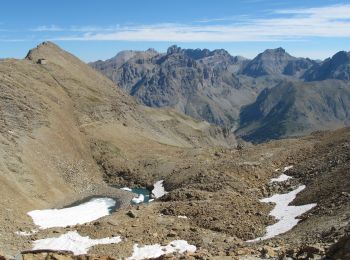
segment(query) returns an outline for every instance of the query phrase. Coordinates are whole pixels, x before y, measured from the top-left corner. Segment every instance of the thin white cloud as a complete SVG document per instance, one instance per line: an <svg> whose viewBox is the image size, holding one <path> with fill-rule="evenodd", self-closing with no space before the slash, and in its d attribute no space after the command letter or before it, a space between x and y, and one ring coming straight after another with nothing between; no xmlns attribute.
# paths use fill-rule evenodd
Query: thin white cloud
<svg viewBox="0 0 350 260"><path fill-rule="evenodd" d="M241 22L245 20L249 20L249 16L247 15L237 15L233 16L222 17L210 18L205 18L197 20L194 22L201 23L207 23L224 22Z"/></svg>
<svg viewBox="0 0 350 260"><path fill-rule="evenodd" d="M111 31L115 31L119 29L119 25L106 27L94 26L73 26L66 28L55 25L48 25L50 26L44 25L40 25L42 26L39 26L30 30L30 31L39 32L60 32L64 31L73 32L102 32L107 31L105 32Z"/></svg>
<svg viewBox="0 0 350 260"><path fill-rule="evenodd" d="M244 17L244 19L229 23L222 24L221 21L228 21L230 17L203 20L202 24L195 23L187 24L163 24L123 26L118 26L102 28L98 27L83 27L71 28L67 31L76 32L75 36L66 33L63 35L58 35L52 39L66 41L72 40L93 41L150 41L173 42L227 42L250 41L279 41L304 40L310 37L329 37L333 38L340 37L350 38L350 4L344 4L342 5L334 5L314 8L300 9L276 10L270 18L258 19ZM210 21L210 25L205 23ZM52 30L57 27L51 27Z"/></svg>
<svg viewBox="0 0 350 260"><path fill-rule="evenodd" d="M65 30L61 27L55 25L51 25L47 26L48 25L41 25L43 26L39 26L33 29L31 29L31 31L38 32L48 32L46 31L52 32L56 32L63 31Z"/></svg>
<svg viewBox="0 0 350 260"><path fill-rule="evenodd" d="M30 40L30 39L25 38L21 39L1 39L0 37L0 42L26 42Z"/></svg>

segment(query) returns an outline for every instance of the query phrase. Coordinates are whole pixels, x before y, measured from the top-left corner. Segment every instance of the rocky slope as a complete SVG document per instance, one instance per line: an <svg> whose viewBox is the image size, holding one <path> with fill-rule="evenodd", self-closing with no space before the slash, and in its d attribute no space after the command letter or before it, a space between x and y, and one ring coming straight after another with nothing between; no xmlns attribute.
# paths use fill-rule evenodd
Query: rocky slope
<svg viewBox="0 0 350 260"><path fill-rule="evenodd" d="M249 61L239 56L234 57L224 50L218 50L210 51L206 49L182 49L176 46L171 46L165 54L157 53L153 51L139 52L120 66L111 59L104 62L99 61L90 65L112 79L115 83L142 103L152 107L172 107L194 118L203 120L220 125L231 127L237 125L240 106L253 102L262 88L275 85L278 80L261 78L255 79L238 74Z"/></svg>
<svg viewBox="0 0 350 260"><path fill-rule="evenodd" d="M297 58L290 55L282 48L268 49L252 60L232 56L224 50L190 49L182 49L176 46L171 46L165 54L157 53L153 50L144 52L136 52L127 59L99 61L90 65L107 76L142 103L152 107L172 107L192 117L227 127L233 130L239 128L237 133L245 139L256 142L261 142L266 140L306 134L316 130L324 130L349 125L348 112L349 108L348 97L348 84L334 81L330 79L349 81L350 55L346 52L339 52L331 58L322 62L318 62L305 58ZM304 83L311 81L315 83Z"/></svg>
<svg viewBox="0 0 350 260"><path fill-rule="evenodd" d="M350 83L334 80L328 80L326 81L305 83L301 82L284 81L272 89L265 89L258 97L254 103L242 108L240 116L240 126L236 134L246 140L254 142L263 142L272 139L284 138L288 136L301 136L317 130L332 129L340 128L350 124Z"/></svg>
<svg viewBox="0 0 350 260"><path fill-rule="evenodd" d="M33 226L31 219L25 214L30 210L61 205L72 200L94 194L106 194L123 195L120 191L108 188L104 181L105 175L98 163L98 150L111 148L114 166L118 166L119 172L130 171L126 158L133 159L136 166L139 162L138 170L131 171L138 176L145 164L138 156L147 150L147 160L165 160L179 149L187 149L193 147L204 147L213 145L228 146L235 142L232 136L218 128L201 121L195 121L170 109L156 110L139 105L130 97L117 88L112 82L73 56L52 43L46 42L29 52L25 60L10 59L0 62L0 126L0 188L3 195L0 199L0 225L3 227L0 232L0 248L6 252L14 252L25 239L13 233L23 227ZM38 59L46 59L46 64L37 64Z"/></svg>
<svg viewBox="0 0 350 260"><path fill-rule="evenodd" d="M119 258L131 255L133 243L144 245L158 243L165 244L174 239L185 239L198 247L197 253L181 256L185 259L250 259L280 259L287 256L292 259L311 258L318 259L327 255L346 256L345 245L350 231L349 226L350 187L349 180L349 152L350 132L347 128L332 132L321 132L302 138L281 140L244 148L240 150L216 148L188 150L178 154L169 161L168 168L175 159L177 167L163 176L168 194L159 201L154 203L121 209L109 216L89 224L76 227L79 233L96 237L110 236L114 234L127 238L120 244L94 247L89 253L95 255L108 255ZM259 198L270 196L276 193L286 193L302 183L306 185L306 189L298 195L292 205L303 205L307 203L318 203L315 208L301 216L301 222L289 232L268 240L254 243L244 241L264 234L266 226L276 221L268 215L273 206L258 201ZM283 183L270 183L270 179L279 175L274 169L293 164L294 167L285 173L294 178ZM73 229L73 228L55 229L55 233L46 232L31 237L36 239L46 235L55 236ZM169 255L169 259L179 259L178 255ZM129 173L125 173L124 178L135 178ZM180 215L189 217L186 219L177 217ZM127 213L133 211L133 218ZM39 259L40 255L33 259Z"/></svg>
<svg viewBox="0 0 350 260"><path fill-rule="evenodd" d="M242 72L244 74L252 77L267 76L277 76L277 77L282 75L293 76L297 78L301 77L306 71L316 64L316 62L309 59L303 58L298 58L294 57L289 54L282 48L278 48L276 49L269 49L260 54L255 58L248 63L244 68Z"/></svg>
<svg viewBox="0 0 350 260"><path fill-rule="evenodd" d="M305 73L304 77L306 81L317 81L329 79L336 79L350 81L350 52L341 51L337 53L332 57L327 59L323 62L319 64L316 64Z"/></svg>

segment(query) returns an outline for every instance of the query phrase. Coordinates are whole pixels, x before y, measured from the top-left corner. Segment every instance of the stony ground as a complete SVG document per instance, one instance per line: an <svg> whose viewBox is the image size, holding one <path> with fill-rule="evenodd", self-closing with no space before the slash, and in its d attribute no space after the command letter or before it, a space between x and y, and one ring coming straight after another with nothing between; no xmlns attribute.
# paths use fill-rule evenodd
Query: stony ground
<svg viewBox="0 0 350 260"><path fill-rule="evenodd" d="M89 254L100 256L123 257L131 255L133 244L146 245L156 243L165 244L175 239L184 239L197 246L198 250L195 254L184 256L190 259L248 259L253 256L261 258L289 256L297 259L327 255L341 257L348 253L342 249L348 247L350 202L349 165L350 128L346 128L335 132L316 133L307 137L274 141L255 146L247 144L241 149L236 149L235 140L221 130L202 122L194 121L171 110L155 110L141 107L122 94L111 89L113 85L68 54L49 44L31 53L32 57L48 57L49 63L44 69L30 61L8 61L0 63L0 87L9 97L0 99L0 116L4 126L0 135L0 187L3 192L0 198L0 254L9 256L31 248L33 240L57 236L71 230L76 230L81 234L96 238L111 236L121 236L122 242L115 245L100 245L90 249ZM73 227L48 229L30 236L17 236L14 231L29 231L35 227L26 213L31 210L65 206L91 195L105 195L119 198L124 202L123 207L115 213L88 224ZM302 216L302 221L291 231L270 240L258 243L248 243L243 241L264 235L266 225L274 223L274 219L268 215L273 206L258 202L260 198L266 197L278 192L285 192L303 183L308 187L301 192L293 203L298 204L317 203L317 207ZM169 193L160 199L147 205L129 206L130 195L111 186L148 187L162 178ZM290 165L295 166L286 173L295 178L283 184L269 184L269 180L280 175L281 171L274 171ZM25 259L59 258L53 253L27 254ZM100 87L97 92L93 89L95 85ZM72 258L69 254L60 257Z"/></svg>
<svg viewBox="0 0 350 260"><path fill-rule="evenodd" d="M330 247L349 233L349 154L350 132L348 128L341 131L313 135L305 138L276 141L256 146L248 146L241 150L220 148L204 149L193 149L180 152L167 162L171 165L176 162L177 167L167 176L151 177L143 180L145 186L150 184L161 177L165 179L165 186L169 193L156 202L135 206L128 206L111 215L94 222L76 227L49 229L33 236L29 240L59 235L69 230L77 230L81 234L96 238L120 235L124 241L116 245L96 246L88 252L93 255L104 255L126 257L132 255L132 248L135 243L142 245L159 243L166 244L175 239L184 239L197 246L198 250L195 254L187 255L186 258L206 259L216 257L222 260L224 257L242 259L247 256L263 258L287 256L297 258L325 256L327 252L334 254L347 254L343 252L333 253L335 246ZM268 214L272 207L257 200L278 192L285 192L302 183L308 187L298 195L295 204L318 203L317 207L303 215L301 223L289 232L273 239L258 243L248 243L243 241L263 235L266 226L275 222ZM270 179L279 175L275 170L290 165L295 166L286 173L295 178L284 183L269 184ZM159 165L150 161L148 167L156 169ZM134 177L123 174L123 178L127 179L129 184ZM112 183L118 185L117 178L110 178ZM187 219L177 217L187 215Z"/></svg>

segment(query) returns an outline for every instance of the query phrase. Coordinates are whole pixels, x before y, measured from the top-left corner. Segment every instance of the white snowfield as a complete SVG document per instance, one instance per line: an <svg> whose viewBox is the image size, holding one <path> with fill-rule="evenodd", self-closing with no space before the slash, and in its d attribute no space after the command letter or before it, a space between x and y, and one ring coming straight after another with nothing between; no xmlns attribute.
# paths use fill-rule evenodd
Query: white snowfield
<svg viewBox="0 0 350 260"><path fill-rule="evenodd" d="M28 212L28 215L31 216L35 224L41 229L56 227L64 227L78 224L82 224L90 222L110 214L109 208L115 206L116 201L110 198L95 198L87 202L73 207L60 209L56 209L36 210Z"/></svg>
<svg viewBox="0 0 350 260"><path fill-rule="evenodd" d="M164 186L163 185L164 180L159 180L161 181L157 181L154 185L154 189L152 191L152 197L156 198L155 199L159 198L163 196L167 193L165 190Z"/></svg>
<svg viewBox="0 0 350 260"><path fill-rule="evenodd" d="M167 246L162 246L159 244L152 245L148 245L141 247L138 246L138 244L135 244L133 249L133 253L131 257L125 258L128 260L138 260L152 258L156 258L166 254L169 254L175 252L182 254L186 252L190 252L192 253L196 251L196 246L188 244L188 242L184 240L175 240L166 245Z"/></svg>
<svg viewBox="0 0 350 260"><path fill-rule="evenodd" d="M97 245L106 244L115 244L121 242L119 235L118 237L98 239L90 239L87 235L86 237L80 236L77 231L71 231L56 238L49 238L45 239L37 240L33 242L33 250L45 249L56 250L65 250L72 251L76 255L83 254L87 254L90 247Z"/></svg>
<svg viewBox="0 0 350 260"><path fill-rule="evenodd" d="M139 194L138 196L133 198L132 201L133 203L138 204L144 202L144 195L143 194Z"/></svg>
<svg viewBox="0 0 350 260"><path fill-rule="evenodd" d="M276 178L272 178L270 181L270 183L279 182L283 182L287 180L292 178L292 177L287 175L283 173L284 174L282 174L278 177Z"/></svg>
<svg viewBox="0 0 350 260"><path fill-rule="evenodd" d="M300 221L296 218L301 215L316 206L316 203L299 206L288 206L295 198L298 193L305 189L304 184L296 189L286 194L276 194L268 198L265 198L259 201L269 203L274 203L276 204L274 208L269 215L273 216L279 221L274 224L267 227L266 230L267 231L265 236L257 238L256 239L247 241L248 242L252 242L269 239L278 235L286 232L293 228Z"/></svg>

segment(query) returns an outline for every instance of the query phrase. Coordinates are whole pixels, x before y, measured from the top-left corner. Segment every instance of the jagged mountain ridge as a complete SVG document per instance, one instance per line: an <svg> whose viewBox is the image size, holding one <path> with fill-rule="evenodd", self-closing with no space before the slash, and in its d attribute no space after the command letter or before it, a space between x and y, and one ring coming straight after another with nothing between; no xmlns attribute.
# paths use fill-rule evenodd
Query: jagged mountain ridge
<svg viewBox="0 0 350 260"><path fill-rule="evenodd" d="M206 49L182 49L176 46L171 46L166 53L156 53L140 52L120 66L109 66L108 70L101 70L101 62L89 64L94 68L102 72L119 86L147 106L156 107L170 106L192 117L220 125L231 126L237 123L240 107L253 102L260 91L264 88L276 84L279 80L262 78L256 79L248 77L239 73L249 60L239 56L233 57L225 49L210 51Z"/></svg>
<svg viewBox="0 0 350 260"><path fill-rule="evenodd" d="M274 101L266 95L260 95L257 101L256 97L264 90L269 93L268 89L276 88L273 92L286 91L285 82L289 81L293 85L300 81L298 92L303 93L294 98L286 97L291 106L297 106L304 96L309 97L303 101L313 103L307 88L310 84L303 84L303 82L316 81L323 81L318 88L313 87L315 96L322 96L324 89L335 90L331 88L332 84L342 84L328 79L349 80L350 56L348 52L339 52L331 58L321 62L305 58L297 58L292 56L282 48L268 49L251 60L246 59L239 56L231 56L226 50L188 49L182 49L176 46L170 46L167 53L145 52L139 52L121 65L113 68L109 67L108 72L99 69L96 62L90 65L99 70L110 78L126 91L147 106L156 107L169 106L195 118L205 120L212 123L236 128L247 129L248 124L261 125L261 117L257 123L242 117L247 111L245 107L250 104L257 106L266 98L263 102L266 106L274 106ZM302 126L303 130L282 123L286 120L283 115L278 112L273 120L264 117L267 121L263 124L276 133L267 134L268 138L278 138L306 133L316 129L325 129L332 128L332 122L320 122L319 127L312 124L306 124ZM334 120L334 125L339 126L338 118L334 116L332 111L326 109L328 115L321 114L328 120ZM249 135L248 139L255 141L268 139L259 137L258 132L254 132L256 137ZM315 110L305 111L307 117L313 118L317 117ZM321 98L322 102L328 102L327 99ZM304 118L301 114L296 120ZM349 88L346 83L343 88ZM343 103L346 108L349 104ZM322 104L327 107L328 103ZM345 125L349 122L345 120Z"/></svg>

